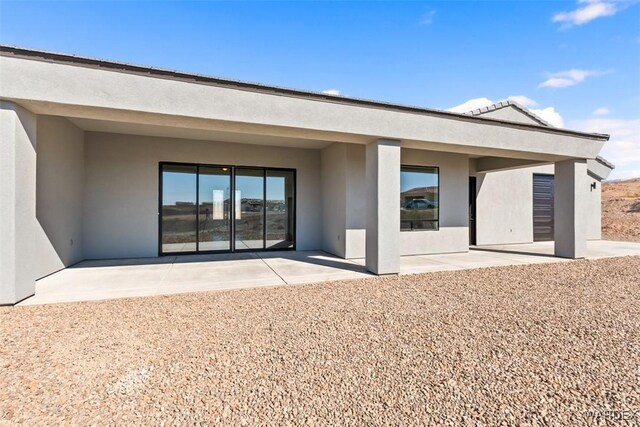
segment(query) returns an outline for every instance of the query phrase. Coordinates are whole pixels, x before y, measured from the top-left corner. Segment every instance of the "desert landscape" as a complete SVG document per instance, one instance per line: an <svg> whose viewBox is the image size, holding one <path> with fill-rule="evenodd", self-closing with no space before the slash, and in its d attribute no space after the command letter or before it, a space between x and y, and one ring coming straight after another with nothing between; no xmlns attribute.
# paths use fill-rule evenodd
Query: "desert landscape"
<svg viewBox="0 0 640 427"><path fill-rule="evenodd" d="M276 287L28 307L0 308L0 425L513 425L613 425L604 416L617 416L615 425L634 425L639 400L638 369L640 362L640 309L636 292L640 274L640 256L561 263L511 266Z"/></svg>
<svg viewBox="0 0 640 427"><path fill-rule="evenodd" d="M640 256L560 263L510 266L288 286L65 304L0 308L0 379L0 425L29 424L137 424L168 425L199 424L258 425L349 424L382 425L386 424L601 425L614 415L624 422L636 422L638 395L637 378L640 313L636 289L640 278ZM602 184L603 239L640 241L640 178Z"/></svg>
<svg viewBox="0 0 640 427"><path fill-rule="evenodd" d="M602 184L602 238L606 240L612 240L640 242L640 178L634 179L606 182Z"/></svg>

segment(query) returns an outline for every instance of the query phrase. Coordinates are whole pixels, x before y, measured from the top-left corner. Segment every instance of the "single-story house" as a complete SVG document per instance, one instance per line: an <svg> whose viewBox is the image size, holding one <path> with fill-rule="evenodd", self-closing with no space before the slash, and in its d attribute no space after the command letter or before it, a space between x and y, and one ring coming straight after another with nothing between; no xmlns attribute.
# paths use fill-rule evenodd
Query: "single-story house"
<svg viewBox="0 0 640 427"><path fill-rule="evenodd" d="M600 183L613 167L597 155L609 136L555 128L511 101L463 114L264 85L49 52L2 46L0 57L0 304L13 304L34 294L38 279L85 259L109 259L220 252L287 250L322 250L343 258L366 258L366 269L376 274L398 274L401 255L466 252L470 246L554 240L556 257L583 258L587 239L600 239Z"/></svg>

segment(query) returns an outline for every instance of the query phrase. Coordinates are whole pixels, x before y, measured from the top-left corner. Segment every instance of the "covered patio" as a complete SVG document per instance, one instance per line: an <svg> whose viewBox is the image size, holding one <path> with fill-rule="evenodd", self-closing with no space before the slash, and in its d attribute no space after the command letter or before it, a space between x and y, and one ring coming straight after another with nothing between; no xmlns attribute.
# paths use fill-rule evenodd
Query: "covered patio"
<svg viewBox="0 0 640 427"><path fill-rule="evenodd" d="M35 295L23 301L18 305L32 305L172 294L299 284L338 280L358 279L375 276L366 270L364 259L342 259L320 251L284 251L207 255L175 256L113 260L83 261L75 265L50 275L37 281ZM466 253L402 256L400 260L400 275L527 264L565 262L575 262L568 259L555 257L553 241L527 244L473 247ZM593 259L624 256L640 256L640 243L605 241L588 241L586 259Z"/></svg>
<svg viewBox="0 0 640 427"><path fill-rule="evenodd" d="M534 261L475 250L466 255L470 240L470 177L478 178L477 244L533 241L512 224L532 223L513 208L518 205L530 214L532 209L512 197L516 191L528 200L529 182L517 185L514 191L492 194L491 186L503 188L497 174L532 167L554 167L555 257L582 258L586 254L587 161L596 157L609 136L548 127L519 111L512 117L463 114L261 85L53 53L0 46L0 61L7 78L16 83L2 88L0 149L10 154L0 178L6 220L0 221L0 261L1 267L0 304L76 301L285 284L487 266ZM430 204L419 213L411 200L430 190ZM402 176L417 175L413 183L401 193ZM401 212L414 217L401 221Z"/></svg>

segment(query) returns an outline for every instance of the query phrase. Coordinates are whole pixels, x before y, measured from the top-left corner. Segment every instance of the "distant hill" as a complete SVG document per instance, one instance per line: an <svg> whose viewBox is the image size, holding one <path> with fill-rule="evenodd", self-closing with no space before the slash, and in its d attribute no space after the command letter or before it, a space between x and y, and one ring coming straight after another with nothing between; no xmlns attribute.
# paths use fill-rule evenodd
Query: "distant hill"
<svg viewBox="0 0 640 427"><path fill-rule="evenodd" d="M602 183L602 238L608 240L615 240L640 242L640 177L635 179L611 181Z"/></svg>

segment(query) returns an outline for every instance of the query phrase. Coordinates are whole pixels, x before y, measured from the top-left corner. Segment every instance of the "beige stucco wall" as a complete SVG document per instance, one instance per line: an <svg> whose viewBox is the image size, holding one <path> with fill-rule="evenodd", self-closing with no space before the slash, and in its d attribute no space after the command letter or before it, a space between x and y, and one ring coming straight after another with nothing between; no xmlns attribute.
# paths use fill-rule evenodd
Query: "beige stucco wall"
<svg viewBox="0 0 640 427"><path fill-rule="evenodd" d="M365 256L366 246L366 227L367 209L365 197L367 191L366 186L366 147L361 145L349 144L346 147L347 162L346 183L347 208L346 217L346 235L345 239L346 243L345 254L345 258L360 258Z"/></svg>
<svg viewBox="0 0 640 427"><path fill-rule="evenodd" d="M321 209L320 154L318 150L295 149L214 142L87 132L85 139L85 170L83 247L86 259L141 257L156 257L158 252L158 221L159 161L296 168L297 172L297 210L296 241L298 250L320 249L321 245L322 216Z"/></svg>
<svg viewBox="0 0 640 427"><path fill-rule="evenodd" d="M345 257L345 234L346 212L346 175L347 171L346 144L334 143L322 150L321 154L322 212L322 250L340 257Z"/></svg>
<svg viewBox="0 0 640 427"><path fill-rule="evenodd" d="M361 258L365 256L366 228L366 213L365 150L365 146L356 144L334 143L322 150L323 228L323 250L338 256L346 258Z"/></svg>
<svg viewBox="0 0 640 427"><path fill-rule="evenodd" d="M38 116L37 131L38 144L37 157L36 216L38 224L36 233L37 249L37 266L36 277L43 277L83 259L82 240L82 209L84 178L84 132L64 118L48 116Z"/></svg>
<svg viewBox="0 0 640 427"><path fill-rule="evenodd" d="M325 163L330 176L323 176L325 194L332 196L323 198L325 219L329 221L336 221L335 227L325 230L325 250L347 258L365 258L366 236L366 186L365 173L366 158L364 146L351 144L336 144L323 150L323 174ZM436 166L440 168L440 230L433 231L400 232L400 255L457 252L468 251L468 157L463 155L412 149L401 149L401 164L428 166ZM340 244L337 235L341 238L346 233L344 245ZM346 185L346 198L343 199L342 185ZM340 170L343 164L347 166L346 175ZM391 208L400 209L400 200ZM345 209L347 217L340 217ZM344 250L344 255L333 251L340 251ZM346 156L346 163L342 161Z"/></svg>
<svg viewBox="0 0 640 427"><path fill-rule="evenodd" d="M429 112L418 113L344 103L330 100L321 100L209 85L116 71L1 55L0 64L6 84L0 83L0 97L29 102L36 113L192 128L212 129L347 142L368 143L378 138L403 140L403 147L409 140L425 148L468 153L510 152L520 158L548 159L552 156L594 158L602 147L604 140L580 135L558 134L542 127L498 123L467 116Z"/></svg>
<svg viewBox="0 0 640 427"><path fill-rule="evenodd" d="M477 175L476 224L477 229L476 236L478 245L488 245L518 243L533 243L533 174L554 174L554 164L542 166L486 173ZM585 202L584 216L587 223L587 239L600 239L601 197L600 181L596 183L596 190L588 190ZM587 180L589 185L596 180L588 176ZM474 174L472 165L470 174Z"/></svg>
<svg viewBox="0 0 640 427"><path fill-rule="evenodd" d="M35 286L37 259L34 255L37 253L35 212L36 200L36 163L37 141L37 116L13 103L0 101L0 305L13 304L35 293Z"/></svg>
<svg viewBox="0 0 640 427"><path fill-rule="evenodd" d="M480 117L486 117L515 122L539 125L540 123L529 116L519 111L513 107L506 107L495 110L489 111L480 115Z"/></svg>
<svg viewBox="0 0 640 427"><path fill-rule="evenodd" d="M423 231L401 232L400 239L400 255L458 252L468 252L469 233L468 228L468 167L469 161L467 155L461 155L419 150L403 149L401 164L406 165L439 167L440 176L439 225L439 231Z"/></svg>

